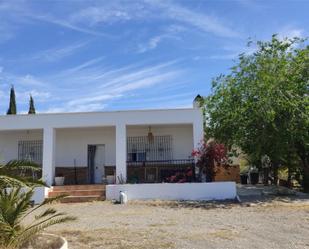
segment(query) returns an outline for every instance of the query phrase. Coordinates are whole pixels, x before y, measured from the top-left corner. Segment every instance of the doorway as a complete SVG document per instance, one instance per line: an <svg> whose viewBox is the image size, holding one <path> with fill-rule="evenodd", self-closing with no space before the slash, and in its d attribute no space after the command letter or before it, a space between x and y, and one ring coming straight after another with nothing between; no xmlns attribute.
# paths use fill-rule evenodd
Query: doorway
<svg viewBox="0 0 309 249"><path fill-rule="evenodd" d="M88 145L88 165L89 183L94 184L100 184L102 183L102 179L104 176L105 153L105 145Z"/></svg>

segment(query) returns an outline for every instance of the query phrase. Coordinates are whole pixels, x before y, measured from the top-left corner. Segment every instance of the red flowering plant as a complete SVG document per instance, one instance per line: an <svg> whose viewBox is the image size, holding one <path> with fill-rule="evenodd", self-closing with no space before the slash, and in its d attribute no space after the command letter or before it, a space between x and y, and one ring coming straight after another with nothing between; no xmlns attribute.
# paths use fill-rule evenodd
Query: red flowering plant
<svg viewBox="0 0 309 249"><path fill-rule="evenodd" d="M200 147L192 151L192 155L196 160L196 165L199 169L200 175L200 179L202 173L205 173L206 177L206 181L209 182L213 181L218 169L217 170L216 165L220 165L227 166L229 161L228 159L228 155L226 147L222 144L219 143L212 139L211 139L207 141L208 142L203 141L200 143Z"/></svg>
<svg viewBox="0 0 309 249"><path fill-rule="evenodd" d="M177 172L173 175L169 177L165 178L166 182L171 183L177 183L192 182L194 180L193 169L189 167L184 171L182 172Z"/></svg>

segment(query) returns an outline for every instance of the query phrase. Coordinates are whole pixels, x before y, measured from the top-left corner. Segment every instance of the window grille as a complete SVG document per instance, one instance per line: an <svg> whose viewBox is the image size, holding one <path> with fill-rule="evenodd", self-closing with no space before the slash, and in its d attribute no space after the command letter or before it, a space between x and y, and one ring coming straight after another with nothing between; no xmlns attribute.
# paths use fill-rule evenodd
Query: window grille
<svg viewBox="0 0 309 249"><path fill-rule="evenodd" d="M128 137L127 140L127 161L134 162L150 161L169 160L173 160L172 149L172 136L168 135L163 136L154 136L153 141L149 141L148 137L144 136Z"/></svg>
<svg viewBox="0 0 309 249"><path fill-rule="evenodd" d="M43 145L43 141L41 140L30 140L26 141L19 141L18 144L18 159L21 160L25 160L32 161L38 164L42 164Z"/></svg>

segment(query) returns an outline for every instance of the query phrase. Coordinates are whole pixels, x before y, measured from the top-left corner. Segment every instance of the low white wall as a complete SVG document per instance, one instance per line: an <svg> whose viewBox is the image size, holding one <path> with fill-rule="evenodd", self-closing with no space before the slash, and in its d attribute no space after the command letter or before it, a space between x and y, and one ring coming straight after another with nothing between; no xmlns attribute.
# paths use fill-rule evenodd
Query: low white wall
<svg viewBox="0 0 309 249"><path fill-rule="evenodd" d="M43 202L45 198L49 197L48 196L49 188L47 187L36 187L34 191L34 195L32 196L32 200L33 200L35 204L39 204Z"/></svg>
<svg viewBox="0 0 309 249"><path fill-rule="evenodd" d="M236 196L236 186L235 182L214 182L210 183L170 183L148 184L134 184L112 185L106 185L106 199L111 200L119 200L119 191L125 191L128 197L128 200L142 200L149 199L172 200L215 200L234 199Z"/></svg>
<svg viewBox="0 0 309 249"><path fill-rule="evenodd" d="M35 204L39 204L43 202L48 196L49 190L51 190L47 187L35 187L33 196L32 196L31 200L34 201ZM30 189L28 188L23 188L22 191L26 191ZM7 188L8 192L10 189L11 188Z"/></svg>

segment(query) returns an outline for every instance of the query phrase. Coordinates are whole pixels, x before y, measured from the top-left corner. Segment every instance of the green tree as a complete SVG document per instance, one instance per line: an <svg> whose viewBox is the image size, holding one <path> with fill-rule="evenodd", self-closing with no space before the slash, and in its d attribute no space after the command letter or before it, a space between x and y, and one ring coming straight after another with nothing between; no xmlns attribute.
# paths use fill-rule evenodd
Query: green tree
<svg viewBox="0 0 309 249"><path fill-rule="evenodd" d="M17 114L16 101L15 97L15 93L14 86L12 86L10 92L10 100L9 107L7 113L8 115Z"/></svg>
<svg viewBox="0 0 309 249"><path fill-rule="evenodd" d="M56 224L75 220L77 218L70 216L68 216L64 213L58 212L53 208L49 207L40 213L32 216L34 217L31 222L27 222L24 220L29 219L30 215L50 203L62 197L51 198L47 199L42 203L32 208L31 203L31 199L34 193L33 187L25 191L18 187L19 188L14 188L9 191L5 189L0 190L0 247L12 249L19 248L28 248L28 243L31 243L32 239L35 239L35 236L41 233L45 229Z"/></svg>
<svg viewBox="0 0 309 249"><path fill-rule="evenodd" d="M30 95L29 105L29 109L28 114L35 114L36 113L34 105L34 101L32 95Z"/></svg>
<svg viewBox="0 0 309 249"><path fill-rule="evenodd" d="M237 145L250 157L250 161L259 166L263 155L267 155L271 158L275 181L278 167L284 164L289 160L288 155L296 154L305 178L309 177L308 152L309 134L309 69L309 47L304 45L304 41L298 38L280 40L277 36L273 35L272 40L265 42L259 41L255 43L256 51L252 54L241 54L237 63L228 75L222 75L212 81L213 93L205 99L206 123L206 134L215 138L229 146Z"/></svg>

